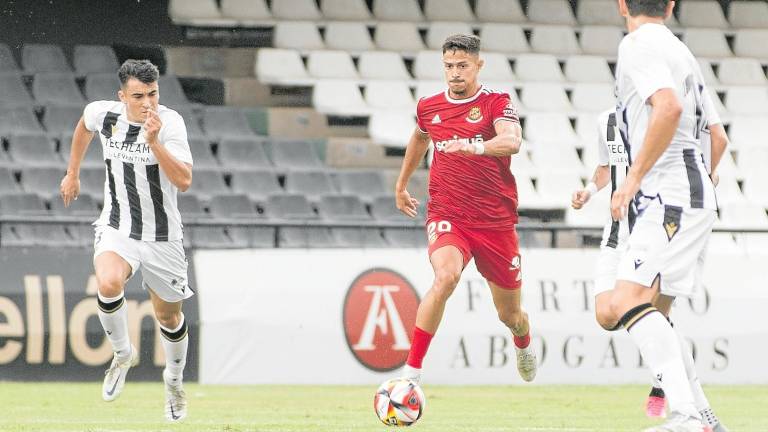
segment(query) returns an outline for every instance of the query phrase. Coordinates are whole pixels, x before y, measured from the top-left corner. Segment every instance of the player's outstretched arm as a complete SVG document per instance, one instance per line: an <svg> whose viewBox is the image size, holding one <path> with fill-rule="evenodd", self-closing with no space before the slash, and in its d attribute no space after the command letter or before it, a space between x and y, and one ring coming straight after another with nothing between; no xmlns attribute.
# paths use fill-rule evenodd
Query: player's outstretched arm
<svg viewBox="0 0 768 432"><path fill-rule="evenodd" d="M86 128L83 118L81 117L76 126L74 131L72 140L69 160L66 175L62 180L60 186L60 194L63 200L65 207L78 197L80 189L80 182L79 178L80 166L85 154L94 134Z"/></svg>
<svg viewBox="0 0 768 432"><path fill-rule="evenodd" d="M577 210L583 207L588 202L591 197L606 185L607 185L610 179L610 169L608 165L598 165L596 167L591 180L586 187L580 189L574 192L572 198L572 207Z"/></svg>
<svg viewBox="0 0 768 432"><path fill-rule="evenodd" d="M485 142L483 155L500 157L503 156L509 156L519 153L522 142L522 130L520 124L516 122L507 120L498 120L494 125L496 136L490 140Z"/></svg>
<svg viewBox="0 0 768 432"><path fill-rule="evenodd" d="M400 173L395 188L396 205L399 210L408 216L412 217L416 216L419 203L416 199L411 197L407 190L407 185L412 174L416 170L426 154L429 144L430 139L429 135L416 128L413 133L407 146Z"/></svg>
<svg viewBox="0 0 768 432"><path fill-rule="evenodd" d="M158 137L162 124L158 113L150 109L147 114L147 118L144 125L146 141L151 150L157 159L160 167L171 183L175 185L180 191L184 192L191 186L192 178L192 166L186 162L182 162L172 155L164 145L160 143Z"/></svg>
<svg viewBox="0 0 768 432"><path fill-rule="evenodd" d="M627 207L639 189L642 179L668 147L677 129L683 108L673 88L661 88L647 99L652 107L651 113L643 145L627 174L622 186L614 193L611 203L612 216L614 220L621 220L626 215Z"/></svg>

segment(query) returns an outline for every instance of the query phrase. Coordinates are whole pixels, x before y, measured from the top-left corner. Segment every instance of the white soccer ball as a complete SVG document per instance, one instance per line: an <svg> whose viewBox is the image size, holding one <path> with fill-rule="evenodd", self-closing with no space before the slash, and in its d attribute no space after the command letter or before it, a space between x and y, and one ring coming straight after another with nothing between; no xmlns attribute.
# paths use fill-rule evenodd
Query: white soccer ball
<svg viewBox="0 0 768 432"><path fill-rule="evenodd" d="M385 424L389 426L409 426L415 423L423 414L426 404L426 400L423 392L417 383L407 379L399 378L389 380L383 383L378 389L375 395L374 402L374 408L379 419Z"/></svg>

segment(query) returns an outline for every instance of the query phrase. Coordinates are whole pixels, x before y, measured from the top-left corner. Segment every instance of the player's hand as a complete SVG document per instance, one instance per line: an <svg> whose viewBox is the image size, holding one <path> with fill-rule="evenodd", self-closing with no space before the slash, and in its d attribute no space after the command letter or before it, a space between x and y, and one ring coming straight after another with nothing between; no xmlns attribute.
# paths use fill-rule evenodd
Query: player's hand
<svg viewBox="0 0 768 432"><path fill-rule="evenodd" d="M712 182L715 187L719 184L719 174L715 171L711 173L710 176Z"/></svg>
<svg viewBox="0 0 768 432"><path fill-rule="evenodd" d="M454 139L448 142L445 146L443 151L446 153L456 153L471 154L475 154L475 146L471 144L467 143L463 143L458 140Z"/></svg>
<svg viewBox="0 0 768 432"><path fill-rule="evenodd" d="M619 221L623 219L627 216L629 203L633 200L639 189L640 185L640 181L633 176L631 170L622 184L613 194L611 201L611 213L613 221Z"/></svg>
<svg viewBox="0 0 768 432"><path fill-rule="evenodd" d="M584 204L588 202L592 194L586 189L581 189L574 192L572 198L572 208L577 210L582 208Z"/></svg>
<svg viewBox="0 0 768 432"><path fill-rule="evenodd" d="M62 198L65 208L69 206L73 200L77 200L80 190L80 181L78 176L68 173L62 180L60 186L60 194Z"/></svg>
<svg viewBox="0 0 768 432"><path fill-rule="evenodd" d="M159 132L162 126L162 122L161 121L158 113L151 108L147 110L147 114L144 125L144 132L146 141L149 145L157 143Z"/></svg>
<svg viewBox="0 0 768 432"><path fill-rule="evenodd" d="M396 205L399 210L406 215L413 218L417 216L417 209L420 202L416 199L411 197L407 190L403 190L396 193Z"/></svg>

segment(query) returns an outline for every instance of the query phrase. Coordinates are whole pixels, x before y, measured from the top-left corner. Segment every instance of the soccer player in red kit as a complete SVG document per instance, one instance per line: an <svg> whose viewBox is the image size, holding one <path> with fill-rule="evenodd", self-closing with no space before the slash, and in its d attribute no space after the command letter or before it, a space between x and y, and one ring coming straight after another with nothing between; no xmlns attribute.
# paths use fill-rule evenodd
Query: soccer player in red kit
<svg viewBox="0 0 768 432"><path fill-rule="evenodd" d="M477 36L459 34L448 37L443 45L443 66L448 87L444 92L420 99L417 108L417 128L410 139L396 186L396 205L406 216L415 217L419 203L406 190L410 177L426 154L431 139L435 147L429 182L430 200L428 204L426 229L429 243L429 256L434 272L434 281L419 306L404 377L419 382L421 375L422 361L441 320L446 303L457 285L464 268L473 257L479 271L488 282L499 318L511 331L516 348L518 369L525 382L535 378L537 364L535 354L529 346L529 321L520 304L521 263L516 229L518 196L515 179L510 170L510 156L519 152L521 141L521 129L516 111L508 94L484 88L476 79L484 61L479 56L480 40Z"/></svg>

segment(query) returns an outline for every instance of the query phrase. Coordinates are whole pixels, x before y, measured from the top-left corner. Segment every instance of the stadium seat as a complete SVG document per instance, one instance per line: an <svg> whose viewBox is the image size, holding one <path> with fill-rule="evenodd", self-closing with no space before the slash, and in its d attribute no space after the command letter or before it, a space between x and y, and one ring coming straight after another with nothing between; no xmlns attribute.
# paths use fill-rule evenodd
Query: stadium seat
<svg viewBox="0 0 768 432"><path fill-rule="evenodd" d="M385 111L374 111L369 118L368 127L368 134L375 143L380 145L405 148L413 132L417 126L413 112L396 111L389 110Z"/></svg>
<svg viewBox="0 0 768 432"><path fill-rule="evenodd" d="M524 135L525 139L532 141L534 146L540 142L549 142L556 141L572 145L579 141L568 118L565 114L553 113L531 113L526 116L524 131ZM538 163L537 166L541 167Z"/></svg>
<svg viewBox="0 0 768 432"><path fill-rule="evenodd" d="M382 50L412 53L420 51L425 49L425 45L421 36L415 23L409 22L379 22L376 28L374 37L375 43L378 49Z"/></svg>
<svg viewBox="0 0 768 432"><path fill-rule="evenodd" d="M768 219L765 208L757 203L746 201L735 203L721 203L720 208L720 214L721 226L729 228L765 228L768 224Z"/></svg>
<svg viewBox="0 0 768 432"><path fill-rule="evenodd" d="M5 166L0 166L0 196L17 193L22 191L22 190L19 184L16 180L10 168Z"/></svg>
<svg viewBox="0 0 768 432"><path fill-rule="evenodd" d="M516 81L516 77L514 75L509 61L504 54L492 52L485 52L481 57L485 62L479 74L481 82L512 82Z"/></svg>
<svg viewBox="0 0 768 432"><path fill-rule="evenodd" d="M254 248L272 248L276 247L276 239L277 231L276 227L260 226L258 227L246 228L245 233L248 242L248 246ZM240 237L242 230L230 228L231 236Z"/></svg>
<svg viewBox="0 0 768 432"><path fill-rule="evenodd" d="M274 47L287 49L310 50L324 49L325 47L316 23L309 21L279 21L276 25L274 31ZM276 6L282 4L282 2L276 2Z"/></svg>
<svg viewBox="0 0 768 432"><path fill-rule="evenodd" d="M413 72L415 77L420 80L431 80L440 81L444 80L444 76L442 60L442 53L439 51L419 51L414 59L413 68Z"/></svg>
<svg viewBox="0 0 768 432"><path fill-rule="evenodd" d="M739 180L743 179L743 174L737 167L730 149L727 148L723 154L720 161L717 166L716 171L720 177L728 177Z"/></svg>
<svg viewBox="0 0 768 432"><path fill-rule="evenodd" d="M232 174L231 183L233 192L245 194L252 200L256 202L264 202L272 195L279 195L285 192L279 183L277 176L273 170L264 170L262 171L237 171Z"/></svg>
<svg viewBox="0 0 768 432"><path fill-rule="evenodd" d="M696 57L713 58L723 58L732 56L732 53L724 34L722 30L707 28L688 28L684 31L683 40L690 50Z"/></svg>
<svg viewBox="0 0 768 432"><path fill-rule="evenodd" d="M389 246L378 228L346 227L335 227L330 230L336 244L341 247L364 248L381 248Z"/></svg>
<svg viewBox="0 0 768 432"><path fill-rule="evenodd" d="M54 103L58 104L77 103L86 103L76 84L74 76L70 73L59 73L51 72L49 73L39 73L35 75L32 87L32 92L37 103L42 104Z"/></svg>
<svg viewBox="0 0 768 432"><path fill-rule="evenodd" d="M389 246L397 248L423 248L427 246L427 239L423 229L421 228L383 228L383 235Z"/></svg>
<svg viewBox="0 0 768 432"><path fill-rule="evenodd" d="M588 171L593 171L594 167L586 169L579 158L575 148L567 143L559 141L539 141L535 143L531 153L533 163L537 166L542 167L546 167L546 170L539 170L539 175L546 177L553 173L562 174L571 174L578 177L582 176ZM543 197L547 195L539 189L539 190ZM568 204L565 201L563 205Z"/></svg>
<svg viewBox="0 0 768 432"><path fill-rule="evenodd" d="M513 54L526 53L530 52L530 47L522 27L517 24L489 23L484 23L480 30L480 36L482 39L482 49L485 56L489 52L497 52L507 54ZM510 0L515 2L518 0Z"/></svg>
<svg viewBox="0 0 768 432"><path fill-rule="evenodd" d="M201 26L210 26L233 27L238 23L235 19L225 19L219 9L215 0L169 0L169 14L174 23L178 25Z"/></svg>
<svg viewBox="0 0 768 432"><path fill-rule="evenodd" d="M289 49L262 48L258 50L255 68L257 77L261 83L265 84L290 85L308 85L314 82L309 76L300 55L298 51Z"/></svg>
<svg viewBox="0 0 768 432"><path fill-rule="evenodd" d="M312 104L318 112L324 114L344 116L361 116L369 114L369 110L358 87L357 83L346 80L323 80L317 82L313 88L312 99Z"/></svg>
<svg viewBox="0 0 768 432"><path fill-rule="evenodd" d="M528 20L518 0L478 0L476 3L476 9L475 11L480 22L493 22L516 23L524 23Z"/></svg>
<svg viewBox="0 0 768 432"><path fill-rule="evenodd" d="M625 26L625 20L619 13L617 1L611 0L582 0L578 2L577 11L577 16L578 20L581 25L600 25Z"/></svg>
<svg viewBox="0 0 768 432"><path fill-rule="evenodd" d="M181 116L184 121L188 138L198 137L203 137L205 134L200 125L199 119L190 106L178 106L170 108L177 112Z"/></svg>
<svg viewBox="0 0 768 432"><path fill-rule="evenodd" d="M361 54L358 61L358 67L361 78L373 80L399 80L406 81L412 79L406 68L402 58L399 54L393 52L377 51L368 51Z"/></svg>
<svg viewBox="0 0 768 432"><path fill-rule="evenodd" d="M589 201L580 210L575 210L570 206L570 202L566 203L565 222L568 225L578 227L602 227L610 218L610 183L608 186L591 197Z"/></svg>
<svg viewBox="0 0 768 432"><path fill-rule="evenodd" d="M341 193L358 196L362 201L370 202L379 196L386 194L389 190L385 186L381 173L377 171L341 171L336 173L336 179Z"/></svg>
<svg viewBox="0 0 768 432"><path fill-rule="evenodd" d="M325 33L325 40L327 48L334 50L342 50L350 52L366 52L374 49L374 45L367 27L363 23L357 22L330 22L326 24Z"/></svg>
<svg viewBox="0 0 768 432"><path fill-rule="evenodd" d="M77 246L78 242L67 233L63 224L39 223L26 223L22 224L14 224L10 227L21 241L16 245L33 246L58 247ZM5 238L3 242L5 245Z"/></svg>
<svg viewBox="0 0 768 432"><path fill-rule="evenodd" d="M751 57L763 60L768 60L768 46L765 42L768 38L768 25L762 29L755 29L737 30L734 42L734 51L737 56L744 57ZM767 9L768 5L764 4Z"/></svg>
<svg viewBox="0 0 768 432"><path fill-rule="evenodd" d="M366 104L372 109L399 110L410 113L415 113L416 109L416 104L410 90L406 84L400 81L369 81L364 91Z"/></svg>
<svg viewBox="0 0 768 432"><path fill-rule="evenodd" d="M427 97L432 96L439 93L443 93L447 90L447 86L445 82L441 80L426 80L422 81L418 81L416 87L416 100L417 100L423 97Z"/></svg>
<svg viewBox="0 0 768 432"><path fill-rule="evenodd" d="M45 128L48 133L58 135L62 133L73 131L83 113L83 104L66 104L62 105L56 104L47 104L44 111L42 122Z"/></svg>
<svg viewBox="0 0 768 432"><path fill-rule="evenodd" d="M768 146L768 139L764 135L764 129L766 124L768 124L768 116L765 115L761 116L737 116L732 119L728 133L731 145L738 148L756 146Z"/></svg>
<svg viewBox="0 0 768 432"><path fill-rule="evenodd" d="M517 57L515 68L515 73L520 81L541 82L564 82L564 76L557 60L554 56L547 54L522 54Z"/></svg>
<svg viewBox="0 0 768 432"><path fill-rule="evenodd" d="M341 20L362 21L371 20L371 15L364 0L324 0L321 4L321 11L325 19L332 20Z"/></svg>
<svg viewBox="0 0 768 432"><path fill-rule="evenodd" d="M189 239L190 245L196 248L202 248L223 249L236 247L232 239L228 236L223 227L217 226L194 226L185 230L185 239Z"/></svg>
<svg viewBox="0 0 768 432"><path fill-rule="evenodd" d="M398 210L395 204L395 197L392 195L385 195L382 193L381 195L374 197L371 202L371 212L374 219L383 222L392 222L401 223L405 225L414 225L420 223L415 219L410 218ZM425 215L421 215L422 219Z"/></svg>
<svg viewBox="0 0 768 432"><path fill-rule="evenodd" d="M725 107L732 113L738 115L768 115L768 88L764 87L758 87L742 86L740 87L731 87L727 92L725 100Z"/></svg>
<svg viewBox="0 0 768 432"><path fill-rule="evenodd" d="M768 29L768 3L757 1L731 1L729 4L729 21L734 28L741 29L747 28L758 29Z"/></svg>
<svg viewBox="0 0 768 432"><path fill-rule="evenodd" d="M356 195L326 195L321 197L317 205L318 213L325 219L333 221L368 221L372 219L371 215L367 211L362 201Z"/></svg>
<svg viewBox="0 0 768 432"><path fill-rule="evenodd" d="M8 45L4 43L0 43L0 72L4 73L18 71L19 69L18 65Z"/></svg>
<svg viewBox="0 0 768 432"><path fill-rule="evenodd" d="M318 21L322 19L320 11L318 10L316 2L313 0L282 0L278 1L272 2L272 13L275 18L279 20L297 20Z"/></svg>
<svg viewBox="0 0 768 432"><path fill-rule="evenodd" d="M251 219L256 217L260 217L253 202L251 202L247 195L234 193L235 194L226 194L213 196L209 203L209 209L212 216L219 218L244 218Z"/></svg>
<svg viewBox="0 0 768 432"><path fill-rule="evenodd" d="M33 100L23 83L21 75L11 72L0 73L0 104L5 105L33 105Z"/></svg>
<svg viewBox="0 0 768 432"><path fill-rule="evenodd" d="M221 163L226 169L237 171L268 170L274 168L267 154L262 141L252 138L226 138L221 140L218 149L218 156Z"/></svg>
<svg viewBox="0 0 768 432"><path fill-rule="evenodd" d="M574 55L567 58L564 67L565 76L568 81L584 83L603 83L612 84L614 79L613 75L604 57L597 56Z"/></svg>
<svg viewBox="0 0 768 432"><path fill-rule="evenodd" d="M92 167L82 166L80 173L81 188L80 189L82 193L91 195L97 202L103 202L105 191L106 170L103 160L100 167ZM197 180L193 179L193 183Z"/></svg>
<svg viewBox="0 0 768 432"><path fill-rule="evenodd" d="M758 86L765 85L768 81L762 66L758 60L750 58L727 58L720 61L719 70L720 80L723 85L747 85Z"/></svg>
<svg viewBox="0 0 768 432"><path fill-rule="evenodd" d="M709 86L719 86L720 84L719 80L715 74L712 65L709 61L701 59L697 59L705 82Z"/></svg>
<svg viewBox="0 0 768 432"><path fill-rule="evenodd" d="M310 76L314 78L323 79L334 79L357 80L359 76L349 53L345 51L335 50L318 50L309 52L307 67Z"/></svg>
<svg viewBox="0 0 768 432"><path fill-rule="evenodd" d="M25 73L32 74L51 72L61 73L72 72L62 49L60 46L51 44L25 44L22 48L22 53L21 62Z"/></svg>
<svg viewBox="0 0 768 432"><path fill-rule="evenodd" d="M204 200L209 200L216 195L225 195L231 193L230 189L227 185L221 172L213 170L205 170L199 169L194 171L192 184L188 191L190 193L194 193Z"/></svg>
<svg viewBox="0 0 768 432"><path fill-rule="evenodd" d="M768 172L764 170L750 170L744 175L745 179L743 189L744 194L747 199L752 202L757 203L764 208L768 208L768 195L765 190L765 185L768 184Z"/></svg>
<svg viewBox="0 0 768 432"><path fill-rule="evenodd" d="M619 27L609 26L584 26L581 30L580 42L582 50L584 54L604 56L611 58L617 57L619 45L624 36L623 29Z"/></svg>
<svg viewBox="0 0 768 432"><path fill-rule="evenodd" d="M16 193L14 194L5 194L0 202L0 215L15 215L44 216L49 214L49 213L42 199L39 195L32 193Z"/></svg>
<svg viewBox="0 0 768 432"><path fill-rule="evenodd" d="M13 132L40 132L43 130L41 125L39 124L32 108L27 106L4 106L0 105L0 133L4 136Z"/></svg>
<svg viewBox="0 0 768 432"><path fill-rule="evenodd" d="M188 142L194 163L194 169L200 169L213 170L222 169L218 161L214 156L211 150L210 144L206 139L198 137L188 138Z"/></svg>
<svg viewBox="0 0 768 432"><path fill-rule="evenodd" d="M538 168L532 162L529 155L529 143L524 140L521 146L521 150L516 154L511 156L510 168L513 174L517 175L519 173L534 178Z"/></svg>
<svg viewBox="0 0 768 432"><path fill-rule="evenodd" d="M613 84L603 84L582 83L573 85L572 94L572 103L576 111L581 112L593 112L598 113L603 111L615 103L614 88Z"/></svg>
<svg viewBox="0 0 768 432"><path fill-rule="evenodd" d="M528 3L528 8L527 12L529 20L534 23L547 24L566 25L575 26L577 23L570 5L567 0L537 0Z"/></svg>
<svg viewBox="0 0 768 432"><path fill-rule="evenodd" d="M442 47L447 37L456 34L473 34L471 27L466 22L456 21L449 22L445 21L430 22L427 32L426 41L428 49L437 50L442 53ZM465 0L458 0L465 3Z"/></svg>
<svg viewBox="0 0 768 432"><path fill-rule="evenodd" d="M717 92L710 88L706 88L710 93L713 104L716 110L719 114L722 120L728 122L731 116L727 109L724 106Z"/></svg>
<svg viewBox="0 0 768 432"><path fill-rule="evenodd" d="M119 67L117 58L113 50L110 46L100 45L75 45L73 52L73 62L75 73L79 76L84 76L93 73L115 73Z"/></svg>
<svg viewBox="0 0 768 432"><path fill-rule="evenodd" d="M418 3L417 0L373 0L373 12L376 19L383 21L398 21L419 22L424 21L424 16Z"/></svg>
<svg viewBox="0 0 768 432"><path fill-rule="evenodd" d="M272 22L272 15L267 6L266 0L220 0L221 12L221 17L225 19L236 20L240 26L255 26L268 24Z"/></svg>
<svg viewBox="0 0 768 432"><path fill-rule="evenodd" d="M563 208L569 206L573 191L583 187L579 174L574 171L567 171L563 172L554 170L549 170L541 173L537 180L537 190L543 200L550 203L554 206ZM551 161L558 158L550 158Z"/></svg>
<svg viewBox="0 0 768 432"><path fill-rule="evenodd" d="M93 138L89 144L81 166L91 168L95 167L103 170L105 165L103 155L102 145L98 134L94 134ZM73 135L73 129L67 132L63 132L58 138L59 140L59 152L65 164L69 160ZM193 158L195 157L193 153Z"/></svg>
<svg viewBox="0 0 768 432"><path fill-rule="evenodd" d="M446 21L469 22L475 21L475 17L467 0L425 0L424 5L424 13L428 21Z"/></svg>
<svg viewBox="0 0 768 432"><path fill-rule="evenodd" d="M761 173L765 172L765 168L768 163L768 145L762 144L764 145L756 146L751 146L740 148L738 156L738 166L741 172L745 177L749 177L756 173Z"/></svg>
<svg viewBox="0 0 768 432"><path fill-rule="evenodd" d="M722 29L726 29L730 27L724 15L723 10L719 3L714 0L708 1L700 0L698 1L690 1L680 2L678 13L679 23L685 27L702 27Z"/></svg>
<svg viewBox="0 0 768 432"><path fill-rule="evenodd" d="M278 231L278 244L280 248L331 248L339 246L332 235L329 228L321 227L280 227Z"/></svg>
<svg viewBox="0 0 768 432"><path fill-rule="evenodd" d="M535 189L531 177L530 173L515 171L513 167L518 196L518 207L525 209L544 209L553 207L553 203L543 200L540 195Z"/></svg>
<svg viewBox="0 0 768 432"><path fill-rule="evenodd" d="M304 140L285 140L275 141L273 140L270 147L272 160L277 168L288 169L321 169L324 165L312 143Z"/></svg>
<svg viewBox="0 0 768 432"><path fill-rule="evenodd" d="M534 52L564 56L580 54L581 52L573 27L561 25L538 25L533 28L531 40L531 47Z"/></svg>
<svg viewBox="0 0 768 432"><path fill-rule="evenodd" d="M101 100L118 100L118 96L117 93L120 88L120 83L116 73L102 73L98 74L90 74L86 76L85 83L85 95L88 102L91 102Z"/></svg>
<svg viewBox="0 0 768 432"><path fill-rule="evenodd" d="M716 194L718 203L737 203L745 201L745 197L740 188L735 177L722 175L716 188Z"/></svg>
<svg viewBox="0 0 768 432"><path fill-rule="evenodd" d="M220 106L207 106L204 111L203 124L205 130L208 135L216 137L249 137L254 135L249 125L248 120L242 110L236 107Z"/></svg>
<svg viewBox="0 0 768 432"><path fill-rule="evenodd" d="M28 133L17 133L12 136L8 137L9 143L9 154L14 162L19 165L25 166L46 167L62 167L66 165L55 150L55 143L45 134L41 132L30 132Z"/></svg>
<svg viewBox="0 0 768 432"><path fill-rule="evenodd" d="M524 86L521 91L521 100L528 110L535 112L571 112L573 108L562 85L555 83L529 83Z"/></svg>
<svg viewBox="0 0 768 432"><path fill-rule="evenodd" d="M286 219L317 219L318 216L310 203L304 195L296 194L284 194L282 195L273 195L269 197L265 205L266 210L268 217L276 217Z"/></svg>
<svg viewBox="0 0 768 432"><path fill-rule="evenodd" d="M598 117L596 113L579 113L576 118L576 123L575 127L576 133L580 140L585 143L585 147L597 142L599 134L597 119ZM615 102L614 104L604 107L604 109L608 109L615 105Z"/></svg>
<svg viewBox="0 0 768 432"><path fill-rule="evenodd" d="M21 175L22 187L25 192L32 193L40 196L47 200L55 201L60 200L59 195L59 188L61 181L66 173L66 166L62 164L58 167L28 167L23 169Z"/></svg>
<svg viewBox="0 0 768 432"><path fill-rule="evenodd" d="M174 109L183 108L190 104L189 100L186 96L179 80L175 75L163 75L159 77L158 83L158 87L160 94L160 99L162 104Z"/></svg>
<svg viewBox="0 0 768 432"><path fill-rule="evenodd" d="M338 193L332 178L326 171L319 170L317 171L295 171L286 173L285 180L285 189L288 194L295 194L304 195L309 201L318 201L321 197Z"/></svg>
<svg viewBox="0 0 768 432"><path fill-rule="evenodd" d="M207 219L211 218L211 214L207 213L202 203L197 195L185 192L177 195L177 207L183 220L188 220L189 218L196 219Z"/></svg>
<svg viewBox="0 0 768 432"><path fill-rule="evenodd" d="M91 195L82 193L78 195L78 199L70 202L69 206L65 207L63 201L60 197L56 196L51 199L51 214L59 216L86 216L95 219L97 218L100 212L96 202ZM92 227L88 226L91 236L91 241L93 236L93 231ZM62 169L61 178L64 174Z"/></svg>

